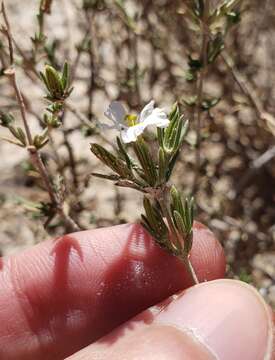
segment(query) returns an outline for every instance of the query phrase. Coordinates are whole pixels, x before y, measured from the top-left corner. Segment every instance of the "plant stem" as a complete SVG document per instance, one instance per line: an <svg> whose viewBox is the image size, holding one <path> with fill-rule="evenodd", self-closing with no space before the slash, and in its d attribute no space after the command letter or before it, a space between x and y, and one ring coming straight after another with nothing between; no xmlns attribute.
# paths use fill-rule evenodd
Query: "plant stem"
<svg viewBox="0 0 275 360"><path fill-rule="evenodd" d="M194 284L194 285L199 284L199 281L195 271L193 267L189 257L185 255L181 257L180 258L182 262L183 262L189 273L191 277Z"/></svg>
<svg viewBox="0 0 275 360"><path fill-rule="evenodd" d="M41 157L36 148L30 145L28 149L33 163L38 170L41 177L42 178L48 193L50 197L51 201L54 206L56 210L63 220L68 230L69 231L76 232L81 230L80 228L69 215L69 214L66 213L64 205L60 203L60 202L53 188L46 168L42 161Z"/></svg>
<svg viewBox="0 0 275 360"><path fill-rule="evenodd" d="M22 95L17 84L16 77L13 60L13 53L12 38L10 30L10 26L8 20L5 10L4 3L2 3L1 11L2 11L5 24L4 32L8 40L9 51L10 55L10 66L6 71L5 69L5 74L10 77L11 84L15 92L21 115L25 131L27 138L27 149L29 152L31 159L33 163L37 169L43 181L49 195L51 202L54 207L56 211L62 218L68 230L73 232L81 230L78 226L65 210L65 204L61 203L53 187L47 170L36 147L33 144L33 140L30 128L27 120L25 103Z"/></svg>
<svg viewBox="0 0 275 360"><path fill-rule="evenodd" d="M194 194L197 190L200 173L201 159L201 106L203 98L203 87L207 64L207 54L208 32L208 26L207 22L209 13L209 0L206 0L205 3L203 17L201 25L202 25L202 38L201 55L200 55L202 62L202 66L197 83L197 99L195 112L196 114L196 131L197 135L196 152L196 169L194 182L193 189Z"/></svg>
<svg viewBox="0 0 275 360"><path fill-rule="evenodd" d="M10 61L11 66L14 62L14 52L12 44L12 36L11 36L9 20L8 19L5 8L4 1L3 1L1 5L1 12L2 12L6 28L7 29L3 28L0 30L6 35L8 42L9 53Z"/></svg>
<svg viewBox="0 0 275 360"><path fill-rule="evenodd" d="M96 83L95 79L96 71L95 52L94 43L96 37L95 37L93 33L95 29L94 14L92 13L88 10L86 10L85 13L86 23L87 21L88 37L90 42L88 48L90 74L89 82L87 91L88 95L88 109L87 113L88 115L88 119L91 121L93 117L93 97Z"/></svg>
<svg viewBox="0 0 275 360"><path fill-rule="evenodd" d="M15 70L12 68L10 68L5 71L5 75L7 75L10 77L12 85L15 91L21 115L26 133L27 138L28 140L28 144L31 145L32 145L33 141L29 126L27 121L26 114L26 109L24 101L21 93L19 90L17 83L15 74Z"/></svg>
<svg viewBox="0 0 275 360"><path fill-rule="evenodd" d="M168 188L166 187L163 191L161 195L156 199L158 202L160 206L162 213L162 215L166 218L169 228L170 231L173 237L173 242L171 241L172 245L175 250L180 250L180 252L184 254L178 255L179 259L183 262L191 277L194 284L199 284L199 280L198 279L195 271L192 265L188 255L183 253L184 249L184 242L179 235L178 232L173 223L169 208L167 206L167 192ZM173 244L175 240L176 244Z"/></svg>
<svg viewBox="0 0 275 360"><path fill-rule="evenodd" d="M257 97L254 93L253 90L250 85L246 82L244 77L242 76L234 65L232 60L226 52L225 50L221 53L221 57L224 63L227 67L231 73L235 81L238 85L241 90L245 95L248 99L253 108L255 109L258 117L262 118L263 113L264 113L262 105Z"/></svg>

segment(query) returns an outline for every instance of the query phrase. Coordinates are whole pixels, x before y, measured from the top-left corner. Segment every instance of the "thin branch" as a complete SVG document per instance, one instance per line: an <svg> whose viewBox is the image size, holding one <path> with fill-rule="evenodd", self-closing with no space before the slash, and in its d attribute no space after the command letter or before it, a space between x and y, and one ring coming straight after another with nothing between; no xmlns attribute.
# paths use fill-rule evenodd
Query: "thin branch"
<svg viewBox="0 0 275 360"><path fill-rule="evenodd" d="M26 109L22 94L21 93L18 87L14 68L10 68L4 71L5 75L9 76L12 85L15 91L20 111L28 141L28 145L31 146L33 143L33 141L30 129L28 123L26 115Z"/></svg>
<svg viewBox="0 0 275 360"><path fill-rule="evenodd" d="M201 52L202 68L200 72L198 81L197 82L197 99L195 112L196 114L196 132L197 136L196 149L196 169L194 182L193 189L194 194L197 188L200 174L201 158L201 106L203 98L203 89L204 81L208 59L207 58L208 29L208 24L207 24L209 12L209 0L205 1L203 17L201 25L202 27L202 41Z"/></svg>
<svg viewBox="0 0 275 360"><path fill-rule="evenodd" d="M21 114L28 141L28 145L32 145L34 143L33 142L29 126L27 121L25 104L22 96L17 85L14 67L14 52L11 32L9 23L4 4L4 2L2 2L1 8L1 12L2 12L5 25L1 30L5 35L8 41L9 54L10 58L10 68L6 69L4 73L10 78L13 87L15 91Z"/></svg>
<svg viewBox="0 0 275 360"><path fill-rule="evenodd" d="M257 116L261 118L262 115L264 111L262 105L255 94L253 90L242 75L236 68L234 65L232 60L225 50L224 49L221 53L221 57L224 63L227 67L231 73L234 79L243 93L244 93L249 100L253 108L256 110Z"/></svg>
<svg viewBox="0 0 275 360"><path fill-rule="evenodd" d="M239 180L235 195L235 197L239 195L251 179L258 171L275 157L275 146L272 146L266 151L256 159L253 161L250 167L245 173L243 177Z"/></svg>
<svg viewBox="0 0 275 360"><path fill-rule="evenodd" d="M249 83L245 78L238 70L234 65L232 60L228 53L224 50L221 54L221 58L228 69L232 75L235 81L238 85L240 89L247 98L251 105L254 109L258 118L264 121L268 129L273 135L275 134L274 129L275 123L275 119L273 115L268 112L266 112L262 104Z"/></svg>
<svg viewBox="0 0 275 360"><path fill-rule="evenodd" d="M88 54L89 52L90 72L90 76L87 93L88 91L88 109L87 113L88 115L88 119L91 120L93 116L93 98L95 87L95 76L96 72L95 65L95 61L94 40L95 37L93 33L94 20L94 16L88 10L86 11L85 12L85 16L87 24L87 28L89 33L89 41L90 39L89 49Z"/></svg>
<svg viewBox="0 0 275 360"><path fill-rule="evenodd" d="M2 2L1 6L1 10L6 28L2 27L1 30L6 36L6 37L8 41L9 53L10 61L10 65L13 66L14 62L14 52L12 44L12 39L11 35L10 26L6 12L4 2Z"/></svg>
<svg viewBox="0 0 275 360"><path fill-rule="evenodd" d="M71 143L70 143L67 135L64 131L64 144L66 147L68 151L70 168L72 172L73 183L75 191L78 192L79 192L79 186L77 170L77 165L73 150Z"/></svg>
<svg viewBox="0 0 275 360"><path fill-rule="evenodd" d="M33 144L33 140L30 129L28 123L26 113L26 108L24 100L16 81L16 75L14 67L13 58L13 49L12 38L9 24L4 5L2 2L1 11L2 11L5 24L5 28L2 29L6 36L8 40L10 57L10 68L5 70L5 74L9 77L12 85L16 94L17 101L19 106L23 123L27 137L28 144L27 148L29 152L31 159L33 163L37 169L43 181L49 195L51 201L56 210L62 218L69 231L79 231L80 229L78 225L74 222L66 212L63 204L61 204L51 182L48 172L45 166L37 149Z"/></svg>
<svg viewBox="0 0 275 360"><path fill-rule="evenodd" d="M64 104L69 111L73 114L74 114L77 119L86 126L90 129L94 131L96 129L86 117L85 115L84 115L76 108L70 103L66 102ZM100 138L105 142L114 148L114 144L101 134L99 134Z"/></svg>

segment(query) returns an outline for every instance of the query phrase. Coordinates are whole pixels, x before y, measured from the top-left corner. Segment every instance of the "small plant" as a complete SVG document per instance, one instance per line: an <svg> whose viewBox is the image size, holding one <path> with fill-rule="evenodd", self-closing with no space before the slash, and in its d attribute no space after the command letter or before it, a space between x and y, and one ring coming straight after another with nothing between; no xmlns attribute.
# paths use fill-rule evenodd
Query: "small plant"
<svg viewBox="0 0 275 360"><path fill-rule="evenodd" d="M183 199L176 187L169 182L188 129L188 120L184 120L184 116L180 114L179 106L175 103L168 117L162 109L154 107L154 100L144 107L139 115L127 114L120 102L112 102L105 113L106 117L114 124L110 125L103 124L103 128L111 128L119 131L120 135L117 139L117 146L116 153L112 153L97 143L91 144L91 150L97 158L112 170L112 174L104 174L92 173L95 176L113 181L118 186L132 188L144 194L143 204L145 213L141 216L141 222L143 226L153 237L158 244L171 254L178 257L186 266L192 277L194 283L199 283L189 258L190 252L192 247L194 210L194 201L192 197ZM156 139L157 151L153 151L152 144L143 134L147 127L157 126Z"/></svg>

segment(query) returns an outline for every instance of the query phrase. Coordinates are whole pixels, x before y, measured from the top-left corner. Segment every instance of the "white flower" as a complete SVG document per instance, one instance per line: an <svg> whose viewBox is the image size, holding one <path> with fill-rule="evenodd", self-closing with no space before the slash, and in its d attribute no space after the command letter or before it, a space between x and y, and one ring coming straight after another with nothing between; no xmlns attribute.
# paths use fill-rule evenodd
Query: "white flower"
<svg viewBox="0 0 275 360"><path fill-rule="evenodd" d="M112 125L103 124L104 127L110 129L116 129L120 131L122 140L124 143L128 143L136 141L138 136L141 135L147 126L152 125L163 128L167 127L169 124L169 120L166 114L162 109L158 108L154 108L154 102L152 99L143 109L138 117L134 115L128 115L125 110L121 103L114 101L110 104L108 108L104 114L108 119L112 121Z"/></svg>

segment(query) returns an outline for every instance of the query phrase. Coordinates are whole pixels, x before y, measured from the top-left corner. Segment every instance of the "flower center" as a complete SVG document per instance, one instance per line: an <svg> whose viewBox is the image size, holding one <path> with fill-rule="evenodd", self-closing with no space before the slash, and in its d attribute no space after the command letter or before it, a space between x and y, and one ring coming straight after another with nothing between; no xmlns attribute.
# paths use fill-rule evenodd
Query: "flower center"
<svg viewBox="0 0 275 360"><path fill-rule="evenodd" d="M129 127L133 126L137 124L137 119L138 119L137 115L127 114L129 115L126 115L124 120Z"/></svg>

